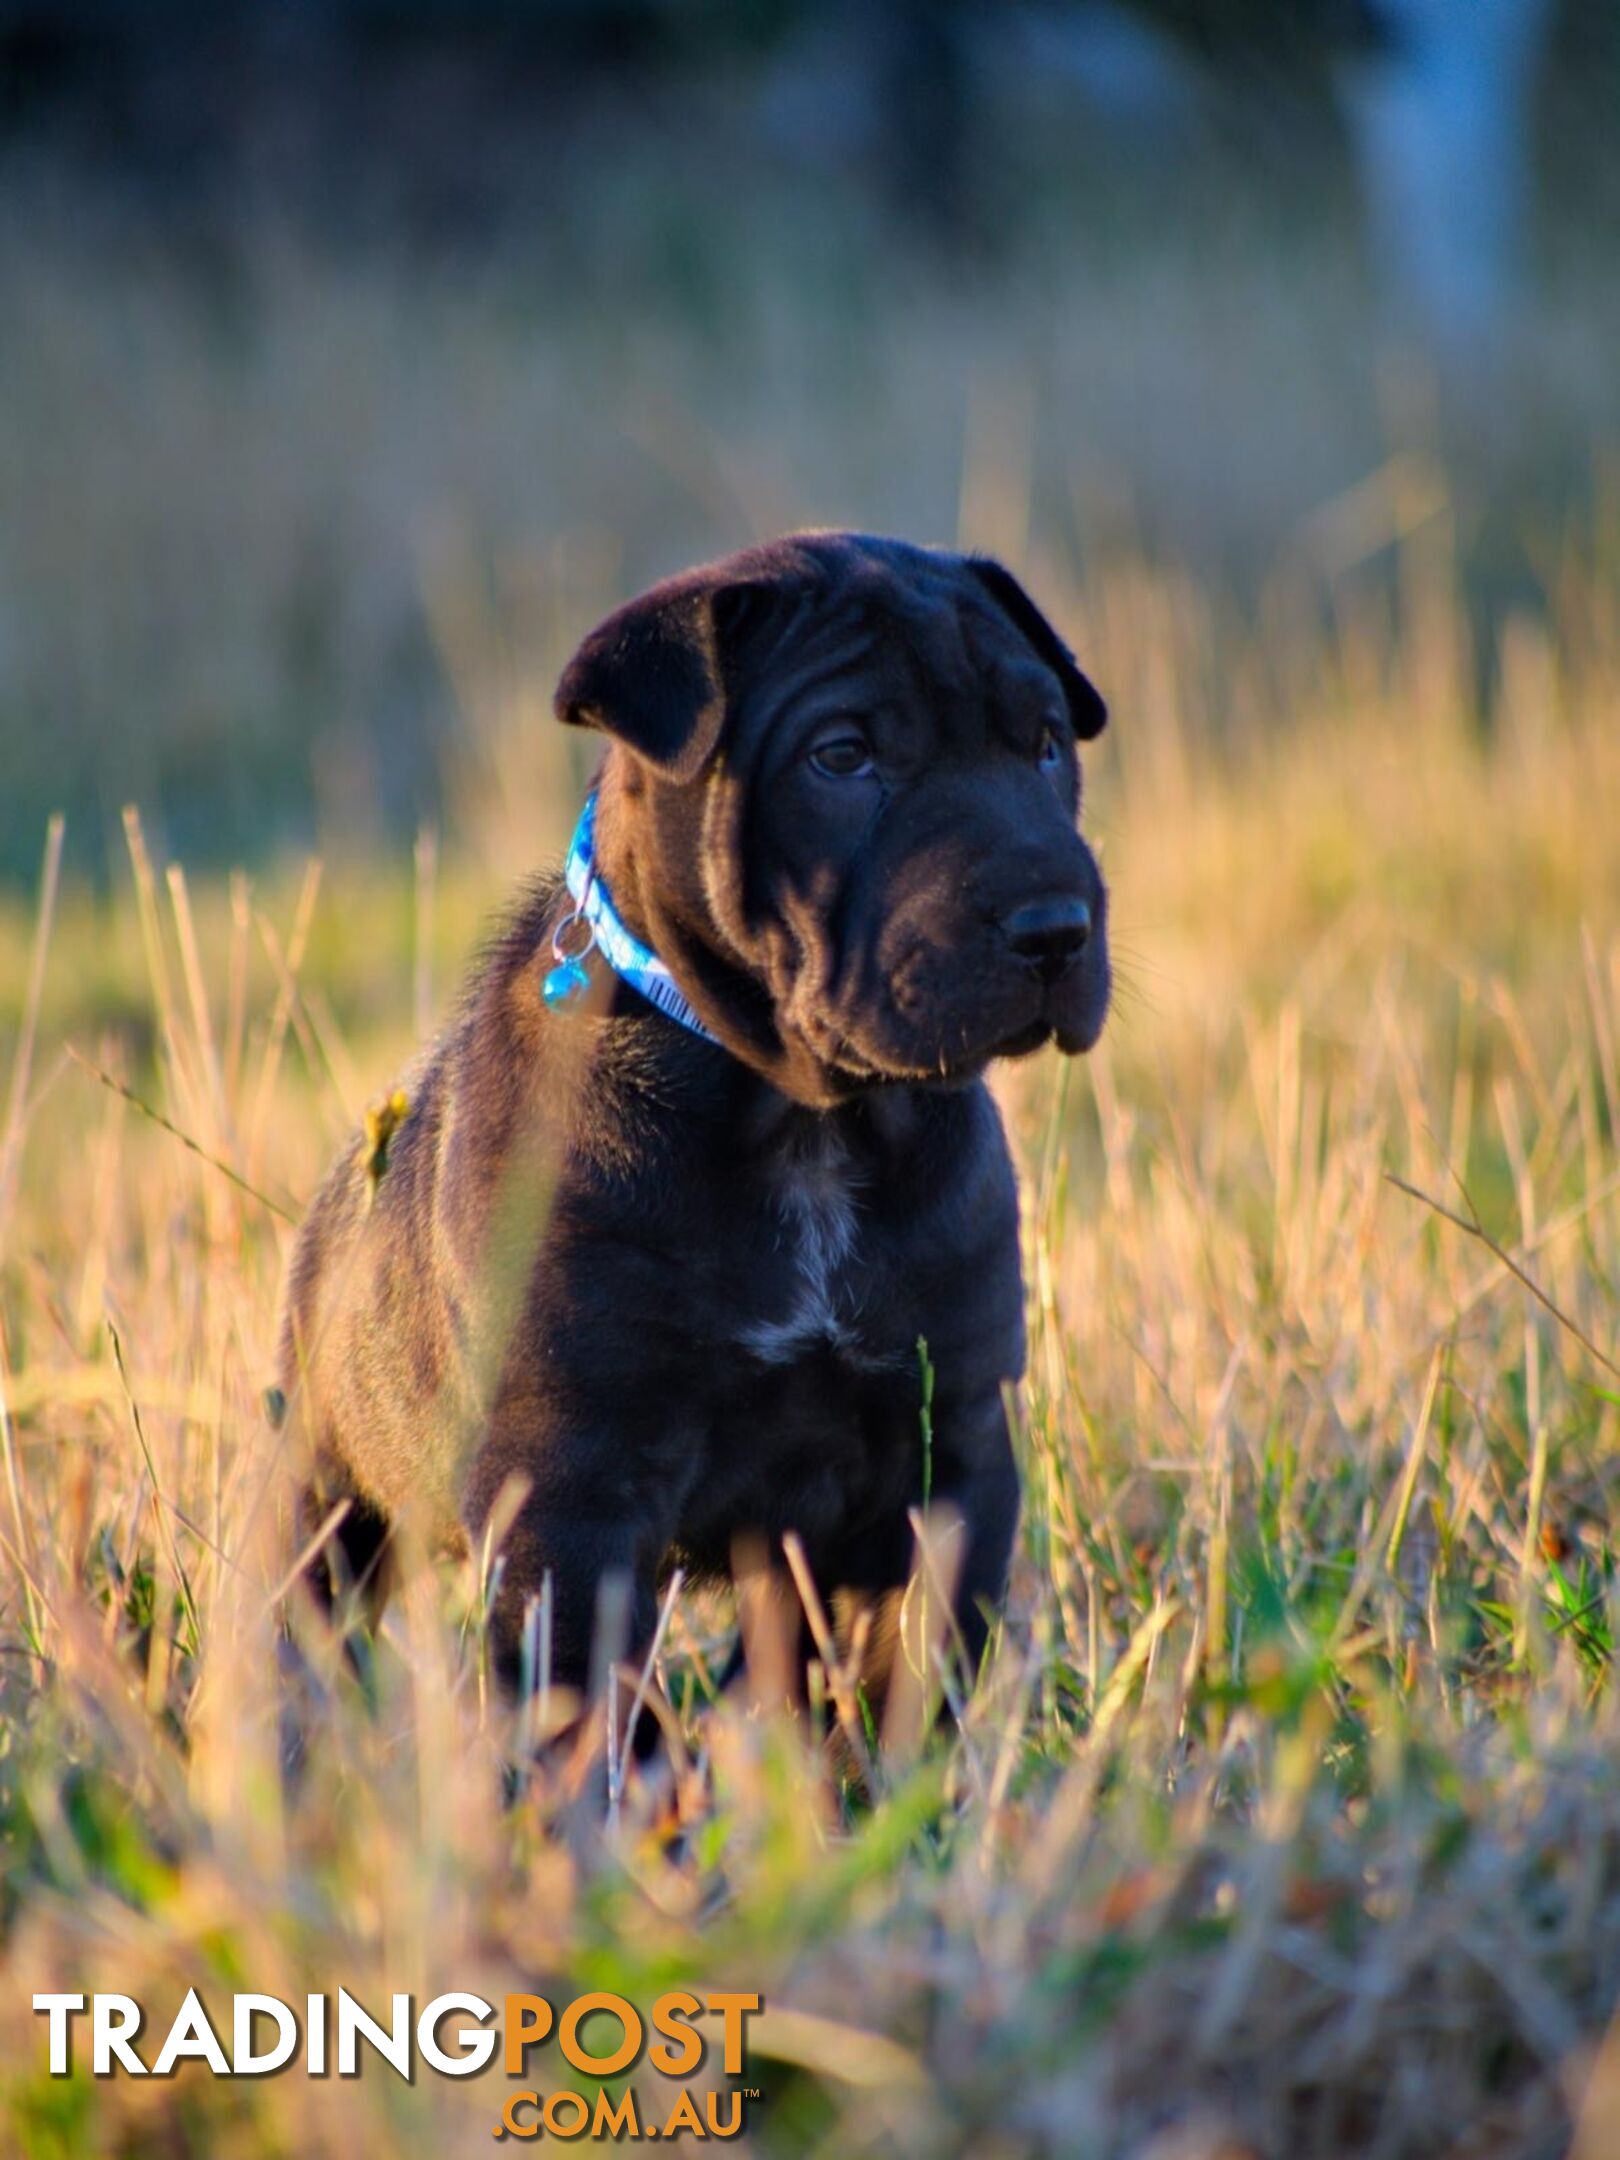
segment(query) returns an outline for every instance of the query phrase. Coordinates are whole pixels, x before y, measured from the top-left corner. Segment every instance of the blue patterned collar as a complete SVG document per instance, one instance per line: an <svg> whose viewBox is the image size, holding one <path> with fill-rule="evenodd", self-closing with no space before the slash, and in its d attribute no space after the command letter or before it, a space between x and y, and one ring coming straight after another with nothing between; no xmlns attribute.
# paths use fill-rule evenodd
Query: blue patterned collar
<svg viewBox="0 0 1620 2160"><path fill-rule="evenodd" d="M565 868L566 885L575 905L552 935L552 965L541 986L546 1005L553 1010L564 1008L587 989L589 977L585 963L594 949L620 978L669 1017L706 1040L716 1042L657 955L630 932L617 913L595 863L594 848L595 792L586 798L571 844Z"/></svg>

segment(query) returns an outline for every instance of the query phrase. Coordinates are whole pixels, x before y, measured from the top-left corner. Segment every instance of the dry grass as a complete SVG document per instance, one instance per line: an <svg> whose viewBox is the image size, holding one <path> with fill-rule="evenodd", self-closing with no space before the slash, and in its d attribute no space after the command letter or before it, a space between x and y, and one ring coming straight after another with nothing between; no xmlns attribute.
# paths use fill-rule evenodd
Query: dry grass
<svg viewBox="0 0 1620 2160"><path fill-rule="evenodd" d="M378 1091L490 892L476 849L450 855L429 917L409 865L197 895L143 859L108 912L67 894L54 925L15 923L0 946L17 1082L0 1154L0 1640L4 1991L0 2022L8 2148L35 2155L485 2150L502 2079L135 2080L47 2079L35 1988L130 1992L160 2032L185 1988L437 1993L607 1986L641 1999L683 1979L760 1989L747 2143L761 2153L1553 2155L1579 2130L1583 2160L1615 2148L1617 2067L1599 2053L1620 1989L1620 1812L1612 1667L1620 1328L1620 621L1600 582L1566 578L1555 633L1510 625L1492 730L1474 730L1461 627L1425 527L1409 543L1401 608L1318 632L1284 593L1264 639L1242 641L1197 592L1133 570L1068 593L1061 560L1038 569L1118 714L1094 764L1092 818L1116 892L1125 982L1105 1048L1084 1066L1019 1068L1004 1089L1025 1165L1034 1352L1020 1416L1028 1498L1022 1556L1000 1650L958 1737L882 1766L870 1805L841 1792L799 1734L703 1701L698 1676L729 1616L706 1606L676 1613L666 1664L707 1777L671 1847L632 1784L613 1824L501 1797L511 1727L481 1679L477 1582L433 1579L390 1619L369 1701L326 1654L300 1781L282 1777L274 1449L256 1414L286 1221L359 1102ZM266 1197L253 1198L60 1053L69 1038ZM556 751L540 820L562 827L570 782Z"/></svg>

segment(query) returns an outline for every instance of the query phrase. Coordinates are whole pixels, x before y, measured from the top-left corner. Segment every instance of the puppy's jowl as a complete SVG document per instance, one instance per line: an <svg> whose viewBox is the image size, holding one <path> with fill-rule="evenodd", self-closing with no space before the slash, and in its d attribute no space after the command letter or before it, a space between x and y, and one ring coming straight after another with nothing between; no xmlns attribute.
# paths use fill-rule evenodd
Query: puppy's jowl
<svg viewBox="0 0 1620 2160"><path fill-rule="evenodd" d="M931 1491L961 1514L957 1620L974 1660L1004 1585L1019 1500L1002 1394L1025 1361L1015 1181L985 1067L1053 1040L1069 1054L1093 1045L1109 1002L1105 886L1079 831L1078 746L1104 727L1105 705L1022 587L998 564L850 534L790 538L672 580L621 609L587 639L562 677L558 717L603 731L607 749L566 870L538 887L474 976L457 1018L403 1087L408 1107L378 1179L375 1145L351 1148L318 1194L294 1252L279 1343L278 1383L309 1466L308 1525L350 1502L318 1576L385 1595L396 1522L428 1546L480 1551L493 1508L503 1528L493 1644L503 1671L519 1672L526 1610L550 1572L554 1679L585 1686L600 1582L612 1570L632 1584L629 1655L645 1648L671 1568L723 1578L742 1546L776 1557L793 1530L830 1609L879 1608L869 1686L882 1689L884 1626L912 1560L908 1513L923 1497L917 1342L926 1337L935 1371Z"/></svg>

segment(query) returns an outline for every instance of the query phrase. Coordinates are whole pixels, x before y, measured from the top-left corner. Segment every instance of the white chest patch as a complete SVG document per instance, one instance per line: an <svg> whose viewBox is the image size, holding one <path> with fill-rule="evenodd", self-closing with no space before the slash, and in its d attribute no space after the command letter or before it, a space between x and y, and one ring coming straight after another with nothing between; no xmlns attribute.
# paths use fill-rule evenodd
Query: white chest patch
<svg viewBox="0 0 1620 2160"><path fill-rule="evenodd" d="M859 1180L846 1148L836 1137L827 1136L784 1160L777 1175L773 1197L784 1240L793 1252L796 1282L792 1306L783 1318L750 1322L737 1338L745 1349L768 1363L786 1362L817 1341L844 1350L852 1349L855 1341L847 1317L841 1319L835 1296L836 1275L856 1244Z"/></svg>

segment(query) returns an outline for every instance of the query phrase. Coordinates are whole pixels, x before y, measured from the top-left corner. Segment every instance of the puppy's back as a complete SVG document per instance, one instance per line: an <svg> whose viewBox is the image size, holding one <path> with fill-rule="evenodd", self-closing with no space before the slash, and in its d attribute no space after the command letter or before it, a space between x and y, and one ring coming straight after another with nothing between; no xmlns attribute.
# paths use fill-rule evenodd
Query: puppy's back
<svg viewBox="0 0 1620 2160"><path fill-rule="evenodd" d="M286 1407L290 1439L324 1489L354 1492L391 1516L409 1512L427 1543L456 1546L460 1471L482 1423L505 1349L518 1322L545 1224L570 1075L558 1068L558 1030L547 1031L536 978L559 893L554 879L532 892L475 966L459 1009L435 1045L408 1071L391 1103L340 1154L310 1205L289 1260L277 1337L275 1384Z"/></svg>

